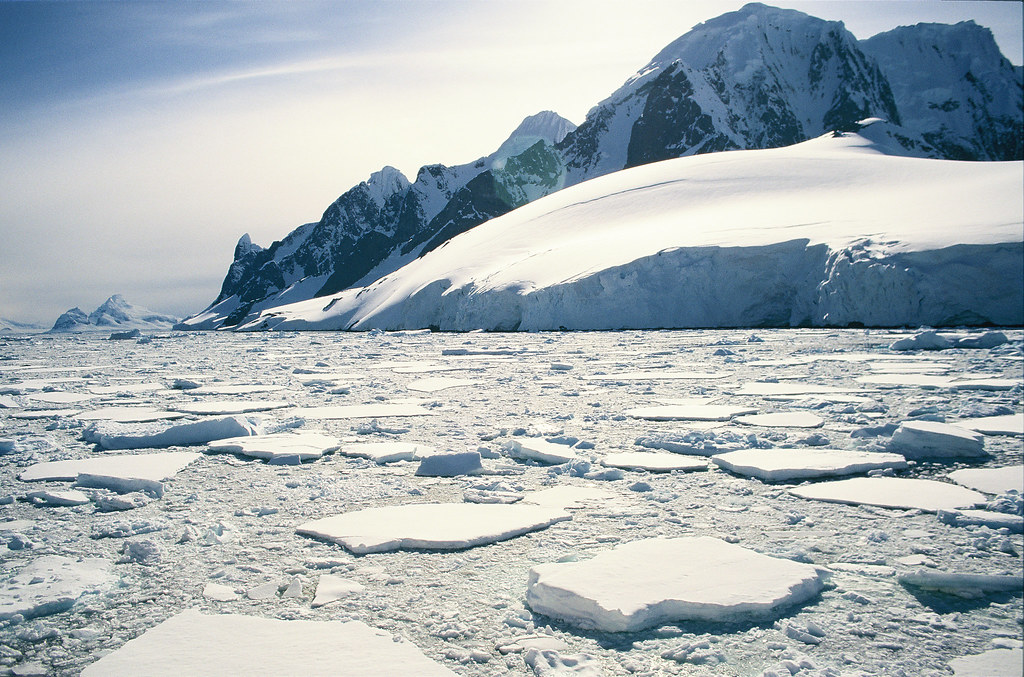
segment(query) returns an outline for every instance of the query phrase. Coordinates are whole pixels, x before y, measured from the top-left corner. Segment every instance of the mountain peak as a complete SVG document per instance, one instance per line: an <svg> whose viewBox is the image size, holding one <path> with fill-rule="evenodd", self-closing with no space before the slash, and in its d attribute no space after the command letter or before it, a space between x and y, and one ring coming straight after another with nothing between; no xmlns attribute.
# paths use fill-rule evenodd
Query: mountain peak
<svg viewBox="0 0 1024 677"><path fill-rule="evenodd" d="M551 145L555 145L576 128L575 124L552 111L542 111L524 119L494 154L495 158L507 158L517 155L542 140Z"/></svg>
<svg viewBox="0 0 1024 677"><path fill-rule="evenodd" d="M411 183L400 170L391 166L385 166L380 170L371 174L365 184L378 208L382 208L388 197L394 193L403 191L410 187Z"/></svg>

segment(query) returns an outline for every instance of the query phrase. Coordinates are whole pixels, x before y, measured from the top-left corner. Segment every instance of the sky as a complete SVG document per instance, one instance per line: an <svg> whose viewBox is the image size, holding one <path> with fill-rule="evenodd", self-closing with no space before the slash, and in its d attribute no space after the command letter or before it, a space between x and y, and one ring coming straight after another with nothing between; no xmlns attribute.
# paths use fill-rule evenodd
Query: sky
<svg viewBox="0 0 1024 677"><path fill-rule="evenodd" d="M239 237L245 232L264 247L304 223L317 221L333 199L384 166L393 165L412 178L425 163L462 164L493 152L525 116L551 109L576 123L667 44L702 21L743 6L743 1L615 0L266 0L260 2L83 0L58 2L0 1L0 318L51 325L60 313L76 305L89 313L115 292L132 303L181 317L202 310L216 297ZM990 28L1011 63L1022 64L1022 3L1017 1L869 0L769 2L844 24L860 39L900 25L969 20Z"/></svg>

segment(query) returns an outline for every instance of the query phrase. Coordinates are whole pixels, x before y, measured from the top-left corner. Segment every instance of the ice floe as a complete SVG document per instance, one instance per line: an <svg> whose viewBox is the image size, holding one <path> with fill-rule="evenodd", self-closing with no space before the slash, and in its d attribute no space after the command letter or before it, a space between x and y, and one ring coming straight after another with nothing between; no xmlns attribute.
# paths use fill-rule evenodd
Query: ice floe
<svg viewBox="0 0 1024 677"><path fill-rule="evenodd" d="M821 427L825 421L821 417L809 412L794 411L796 412L781 412L738 416L734 418L734 422L746 425L769 427L783 427L814 428Z"/></svg>
<svg viewBox="0 0 1024 677"><path fill-rule="evenodd" d="M197 421L176 424L162 428L154 428L143 425L132 425L101 421L94 423L83 431L83 440L97 444L106 450L117 450L206 444L215 440L260 434L261 430L261 419L251 416L243 416L239 415L205 419Z"/></svg>
<svg viewBox="0 0 1024 677"><path fill-rule="evenodd" d="M962 469L949 473L948 477L958 484L982 492L992 494L1001 494L1011 490L1024 491L1024 465L1018 465L994 468L976 468Z"/></svg>
<svg viewBox="0 0 1024 677"><path fill-rule="evenodd" d="M938 511L937 517L941 522L955 526L984 526L993 529L1006 529L1012 533L1024 533L1024 516L988 510L977 510L963 509L959 510Z"/></svg>
<svg viewBox="0 0 1024 677"><path fill-rule="evenodd" d="M523 503L526 503L564 510L576 510L606 504L614 499L614 494L608 490L597 487L566 485L561 485L545 489L527 492L523 496Z"/></svg>
<svg viewBox="0 0 1024 677"><path fill-rule="evenodd" d="M368 459L380 464L416 460L434 453L434 448L426 445L411 442L393 441L386 442L344 443L338 448L338 453L345 456Z"/></svg>
<svg viewBox="0 0 1024 677"><path fill-rule="evenodd" d="M649 381L672 380L712 380L723 379L730 376L733 372L723 371L707 372L699 371L647 370L649 371L633 371L603 374L586 375L583 380L594 381Z"/></svg>
<svg viewBox="0 0 1024 677"><path fill-rule="evenodd" d="M956 425L988 435L1013 435L1024 436L1024 412L1015 414L1002 415L960 420L955 423Z"/></svg>
<svg viewBox="0 0 1024 677"><path fill-rule="evenodd" d="M522 460L529 460L551 464L561 464L576 460L578 456L573 449L566 445L548 442L542 439L532 438L522 438L524 439L508 440L503 446L509 457Z"/></svg>
<svg viewBox="0 0 1024 677"><path fill-rule="evenodd" d="M816 394L843 394L851 392L849 389L803 382L798 383L788 382L747 382L735 391L737 395L774 396L786 396Z"/></svg>
<svg viewBox="0 0 1024 677"><path fill-rule="evenodd" d="M268 411L283 408L290 406L288 402L275 400L259 402L247 401L208 401L177 404L173 405L174 410L185 414L204 415L232 415Z"/></svg>
<svg viewBox="0 0 1024 677"><path fill-rule="evenodd" d="M394 675L415 675L425 677L454 676L453 672L426 657L413 645L358 621L282 620L232 614L206 615L196 610L186 610L166 620L85 668L82 677L108 677L144 675L158 676L197 675L358 675L368 677L390 677Z"/></svg>
<svg viewBox="0 0 1024 677"><path fill-rule="evenodd" d="M572 518L562 510L542 506L464 503L425 503L379 507L349 512L304 523L295 530L300 534L334 542L357 554L391 551L403 548L439 550L463 549L509 539Z"/></svg>
<svg viewBox="0 0 1024 677"><path fill-rule="evenodd" d="M37 463L23 470L18 477L24 481L58 480L75 481L81 487L106 488L120 492L144 491L159 496L163 494L162 480L168 479L198 458L202 454L191 452L165 452L161 453L92 457L78 460L66 460Z"/></svg>
<svg viewBox="0 0 1024 677"><path fill-rule="evenodd" d="M365 586L355 581L331 574L323 574L319 577L316 587L316 592L311 604L313 608L323 606L364 590Z"/></svg>
<svg viewBox="0 0 1024 677"><path fill-rule="evenodd" d="M26 396L29 399L50 404L73 404L90 400L96 399L97 395L67 392L54 391L50 392L32 393Z"/></svg>
<svg viewBox="0 0 1024 677"><path fill-rule="evenodd" d="M900 470L907 468L906 458L898 454L817 448L774 448L770 449L744 449L711 456L716 465L735 473L768 481L787 481L797 479L865 473L871 470L889 468Z"/></svg>
<svg viewBox="0 0 1024 677"><path fill-rule="evenodd" d="M90 499L88 495L76 490L42 490L30 492L26 496L29 500L38 505L57 507L64 507L82 505L89 503Z"/></svg>
<svg viewBox="0 0 1024 677"><path fill-rule="evenodd" d="M957 658L950 660L948 664L953 671L954 677L1021 677L1024 673L1024 650L1017 648L995 648L981 653Z"/></svg>
<svg viewBox="0 0 1024 677"><path fill-rule="evenodd" d="M706 404L704 405L665 405L635 408L624 411L625 415L635 418L657 421L684 420L707 421L726 421L737 416L757 413L757 409L748 407L729 405Z"/></svg>
<svg viewBox="0 0 1024 677"><path fill-rule="evenodd" d="M481 454L477 451L470 451L466 452L459 452L434 454L423 457L415 473L418 476L449 477L480 474L484 471L481 461Z"/></svg>
<svg viewBox="0 0 1024 677"><path fill-rule="evenodd" d="M918 509L931 512L973 507L986 501L984 494L952 484L932 480L884 477L865 477L813 484L794 488L789 492L804 498L839 503L872 505L881 507L907 509Z"/></svg>
<svg viewBox="0 0 1024 677"><path fill-rule="evenodd" d="M113 578L110 572L110 562L102 558L89 558L77 559L56 555L44 555L31 561L0 586L0 620L7 620L18 614L26 618L48 615L67 611L85 594L104 590L112 584Z"/></svg>
<svg viewBox="0 0 1024 677"><path fill-rule="evenodd" d="M984 438L980 433L957 426L931 421L905 421L893 432L889 447L909 459L940 458L973 458L984 457L988 455L984 448Z"/></svg>
<svg viewBox="0 0 1024 677"><path fill-rule="evenodd" d="M105 420L126 423L151 422L163 420L170 420L183 418L186 414L179 412L175 412L140 406L118 406L116 407L105 407L77 413L73 417L82 421Z"/></svg>
<svg viewBox="0 0 1024 677"><path fill-rule="evenodd" d="M685 537L670 539L657 538L626 543L586 561L542 564L531 569L527 590L527 603L535 611L582 627L614 632L629 632L685 620L728 621L765 620L784 608L809 600L822 590L824 583L821 572L811 565L770 557L712 537Z"/></svg>
<svg viewBox="0 0 1024 677"><path fill-rule="evenodd" d="M480 383L474 380L443 377L432 377L415 380L408 384L407 388L415 391L432 393L451 388L468 386Z"/></svg>
<svg viewBox="0 0 1024 677"><path fill-rule="evenodd" d="M926 589L947 592L969 596L991 592L1014 592L1019 594L1024 593L1024 581L1020 576L987 574L953 573L920 569L914 572L902 575L898 578L900 583Z"/></svg>
<svg viewBox="0 0 1024 677"><path fill-rule="evenodd" d="M317 431L299 431L297 432L283 432L218 440L208 444L208 450L212 452L234 453L270 461L271 463L292 460L297 463L321 458L324 454L337 450L340 446L337 438Z"/></svg>
<svg viewBox="0 0 1024 677"><path fill-rule="evenodd" d="M285 386L268 384L211 384L207 385L202 385L197 388L190 389L189 393L195 395L241 395L268 392L274 392L285 390Z"/></svg>
<svg viewBox="0 0 1024 677"><path fill-rule="evenodd" d="M679 454L666 454L646 452L620 452L606 455L601 461L603 465L616 468L657 472L685 471L706 469L708 465L707 457L689 457Z"/></svg>
<svg viewBox="0 0 1024 677"><path fill-rule="evenodd" d="M346 405L296 408L293 412L296 416L307 418L324 420L337 419L430 416L434 413L416 404L376 403L378 404Z"/></svg>

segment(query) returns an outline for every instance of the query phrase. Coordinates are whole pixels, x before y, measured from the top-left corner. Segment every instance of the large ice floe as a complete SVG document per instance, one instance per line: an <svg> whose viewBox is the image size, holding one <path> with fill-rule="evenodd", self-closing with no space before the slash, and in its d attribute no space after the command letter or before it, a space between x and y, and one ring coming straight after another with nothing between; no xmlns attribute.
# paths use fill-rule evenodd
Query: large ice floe
<svg viewBox="0 0 1024 677"><path fill-rule="evenodd" d="M987 456L984 447L984 436L977 432L953 425L929 421L908 421L901 424L893 433L890 444L892 450L900 453L909 459L938 458L974 458Z"/></svg>
<svg viewBox="0 0 1024 677"><path fill-rule="evenodd" d="M584 561L542 564L531 568L526 601L534 611L583 627L615 632L628 632L684 620L729 621L765 620L786 607L806 601L819 593L825 587L822 575L814 566L766 556L745 548L712 537L686 537L670 539L647 539L624 544Z"/></svg>
<svg viewBox="0 0 1024 677"><path fill-rule="evenodd" d="M966 468L952 472L947 476L960 485L979 491L992 494L1001 494L1013 490L1024 493L1024 465L1011 466L994 468Z"/></svg>
<svg viewBox="0 0 1024 677"><path fill-rule="evenodd" d="M892 508L917 509L925 511L952 510L960 508L970 508L986 502L985 495L953 484L931 480L887 477L863 477L808 485L790 489L791 493L805 498L831 502L869 505Z"/></svg>
<svg viewBox="0 0 1024 677"><path fill-rule="evenodd" d="M165 452L159 453L95 457L77 460L50 461L33 464L21 472L18 477L24 481L62 480L75 481L78 486L110 489L119 492L143 491L156 496L162 496L164 492L163 480L168 479L198 458L200 454L192 452Z"/></svg>
<svg viewBox="0 0 1024 677"><path fill-rule="evenodd" d="M109 561L103 558L73 558L57 555L45 555L35 559L23 567L0 587L0 621L5 621L17 615L26 618L49 615L68 610L81 598L88 593L98 592L110 587L114 580Z"/></svg>
<svg viewBox="0 0 1024 677"><path fill-rule="evenodd" d="M260 434L262 428L260 419L252 416L226 416L176 424L165 427L157 427L146 425L133 425L102 421L94 423L83 431L83 439L96 444L106 450L118 450L199 445L222 439Z"/></svg>
<svg viewBox="0 0 1024 677"><path fill-rule="evenodd" d="M907 463L904 457L897 454L821 448L775 448L771 449L745 449L712 456L712 461L717 465L734 473L770 481L784 481L829 476L837 476L864 473L872 470L890 468L896 470L907 469Z"/></svg>
<svg viewBox="0 0 1024 677"><path fill-rule="evenodd" d="M296 531L300 534L334 542L357 554L392 551L402 548L440 550L463 549L509 539L572 518L569 514L559 509L540 506L464 503L444 504L411 504L364 509L308 522L297 527Z"/></svg>
<svg viewBox="0 0 1024 677"><path fill-rule="evenodd" d="M368 677L390 677L394 675L416 675L424 677L454 676L453 672L426 657L413 645L358 621L281 620L234 614L207 615L195 610L186 610L164 621L82 670L83 677L210 675L358 675Z"/></svg>
<svg viewBox="0 0 1024 677"><path fill-rule="evenodd" d="M208 443L207 449L212 452L235 453L266 460L272 463L293 460L297 463L321 458L324 454L336 450L340 445L336 437L311 430L307 430L223 439Z"/></svg>
<svg viewBox="0 0 1024 677"><path fill-rule="evenodd" d="M786 148L708 154L663 161L610 174L567 188L471 229L368 286L262 311L240 329L405 329L435 327L445 330L511 330L824 325L891 326L988 322L1011 326L1024 323L1024 291L1018 283L1022 253L1022 208L1016 196L1024 179L1022 162L972 163L887 156L864 134L829 134Z"/></svg>

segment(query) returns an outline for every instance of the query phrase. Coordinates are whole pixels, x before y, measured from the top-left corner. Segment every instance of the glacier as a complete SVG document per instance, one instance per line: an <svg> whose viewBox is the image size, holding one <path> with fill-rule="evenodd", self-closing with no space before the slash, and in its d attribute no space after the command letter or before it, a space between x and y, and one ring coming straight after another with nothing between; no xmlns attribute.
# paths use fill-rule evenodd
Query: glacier
<svg viewBox="0 0 1024 677"><path fill-rule="evenodd" d="M407 329L519 331L666 328L817 326L1021 325L1024 321L1024 210L1018 198L1024 179L1024 162L964 162L892 155L890 126L882 120L868 120L855 132L835 132L781 149L733 151L672 159L620 171L566 188L461 234L436 249L368 285L262 311L238 330L394 330Z"/></svg>

